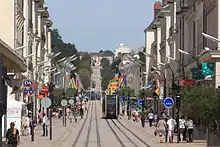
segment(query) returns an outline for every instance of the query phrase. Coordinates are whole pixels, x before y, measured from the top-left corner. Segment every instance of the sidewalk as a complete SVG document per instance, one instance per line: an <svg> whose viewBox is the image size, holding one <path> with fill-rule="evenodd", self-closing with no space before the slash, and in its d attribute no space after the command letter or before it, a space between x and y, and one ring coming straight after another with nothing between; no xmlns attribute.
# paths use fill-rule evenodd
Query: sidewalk
<svg viewBox="0 0 220 147"><path fill-rule="evenodd" d="M31 136L21 136L21 144L20 142L19 147L50 147L58 145L67 138L68 135L71 130L75 127L77 123L74 122L70 124L68 118L67 121L66 126L65 128L62 124L62 119L56 120L58 119L54 119L53 121L52 132L52 139L51 141L48 134L48 137L43 137L41 136L42 132L41 130L41 126L37 126L35 136L35 140L33 143L31 140ZM49 133L49 127L48 129L48 133Z"/></svg>
<svg viewBox="0 0 220 147"><path fill-rule="evenodd" d="M145 128L143 129L141 125L141 124L140 120L137 124L137 122L133 122L133 120L128 120L126 116L124 116L121 120L123 121L121 122L128 126L134 126L130 129L132 130L142 132L145 134L146 140L153 141L153 142L157 142L159 143L159 139L158 136L156 136L155 137L154 132L156 128L157 127L149 127L148 123L145 124ZM187 147L185 146L190 147L205 147L206 145L205 141L201 140L194 140L194 142L192 143L183 142L177 143L177 138L175 135L174 139L174 143L161 143L160 146L163 147ZM157 146L159 147L159 144Z"/></svg>

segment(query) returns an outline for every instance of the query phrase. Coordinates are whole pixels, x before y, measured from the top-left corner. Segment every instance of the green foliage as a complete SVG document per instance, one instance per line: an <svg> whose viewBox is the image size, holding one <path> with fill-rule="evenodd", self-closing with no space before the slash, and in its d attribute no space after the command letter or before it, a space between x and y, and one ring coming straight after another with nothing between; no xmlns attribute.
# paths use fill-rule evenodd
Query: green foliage
<svg viewBox="0 0 220 147"><path fill-rule="evenodd" d="M56 64L56 61L64 57L68 57L73 55L76 54L78 58L74 61L72 63L76 66L76 70L70 72L72 73L76 72L80 76L81 82L82 82L85 89L87 89L90 84L90 82L92 70L90 64L91 66L91 57L89 53L85 53L83 54L81 60L80 58L77 50L74 44L69 43L65 43L62 39L61 35L60 35L58 30L56 29L55 28L52 32L52 52L58 53L56 52L61 52L62 54L54 59L52 62L54 64Z"/></svg>
<svg viewBox="0 0 220 147"><path fill-rule="evenodd" d="M109 67L110 65L110 61L106 58L102 58L101 61L101 66L105 68L105 67Z"/></svg>
<svg viewBox="0 0 220 147"><path fill-rule="evenodd" d="M114 56L114 53L112 51L108 50L104 51L102 50L101 49L99 53L102 53L99 55L104 56Z"/></svg>
<svg viewBox="0 0 220 147"><path fill-rule="evenodd" d="M57 29L53 29L52 32L52 42L51 40L52 46L52 52L58 53L56 52L60 52L63 54L61 54L57 57L53 59L52 63L55 64L57 63L55 62L59 59L64 58L62 57L67 57L71 56L75 54L78 54L78 52L74 44L69 43L65 43L62 39L61 35L60 35L58 30Z"/></svg>
<svg viewBox="0 0 220 147"><path fill-rule="evenodd" d="M53 100L54 104L54 108L55 107L59 106L63 98L64 95L65 97L66 101L67 100L71 99L69 98L74 96L74 94L78 91L75 89L70 88L66 89L66 91L62 88L55 88L54 91L55 91L54 98L54 102Z"/></svg>
<svg viewBox="0 0 220 147"><path fill-rule="evenodd" d="M78 66L78 70L76 71L80 77L80 79L84 87L84 89L88 89L90 87L91 81L91 76L92 72L91 65L91 57L89 53L85 53L81 56L81 60L79 62Z"/></svg>
<svg viewBox="0 0 220 147"><path fill-rule="evenodd" d="M102 58L101 60L101 64L102 68L101 71L102 83L101 81L102 90L108 89L107 88L107 87L109 83L109 82L114 76L114 74L111 68L110 67L110 61L106 58Z"/></svg>
<svg viewBox="0 0 220 147"><path fill-rule="evenodd" d="M139 95L138 95L140 100L141 99L144 97L144 98L149 97L153 97L153 93L151 89L142 89L140 90L139 91Z"/></svg>
<svg viewBox="0 0 220 147"><path fill-rule="evenodd" d="M194 86L190 87L186 87L182 88L181 93L181 103L182 101L181 108L181 113L182 111L184 115L192 117L195 120L204 123L210 123L207 121L212 121L218 119L220 119L219 117L220 109L220 97L219 99L220 94L219 93L216 89L212 88L207 88L199 86Z"/></svg>
<svg viewBox="0 0 220 147"><path fill-rule="evenodd" d="M146 62L146 55L144 53L142 53L146 51L145 47L143 51L143 52L140 52L137 54L141 57L140 58L139 60L144 63Z"/></svg>
<svg viewBox="0 0 220 147"><path fill-rule="evenodd" d="M102 68L101 71L102 82L101 83L102 88L104 91L107 87L109 83L109 81L113 79L114 75L114 74L110 68L111 67L104 67L106 68Z"/></svg>
<svg viewBox="0 0 220 147"><path fill-rule="evenodd" d="M90 87L91 81L91 73L88 69L84 68L80 68L80 70L78 72L79 76L80 74L80 79L84 87L84 89L88 89Z"/></svg>
<svg viewBox="0 0 220 147"><path fill-rule="evenodd" d="M130 93L130 97L131 97L135 96L135 92L134 89L133 89L129 87L122 87L124 88L120 88L119 93L119 95L126 96L128 96Z"/></svg>
<svg viewBox="0 0 220 147"><path fill-rule="evenodd" d="M121 63L121 59L120 58L116 58L112 63L110 66L110 67L114 73L120 73L119 68L119 64Z"/></svg>

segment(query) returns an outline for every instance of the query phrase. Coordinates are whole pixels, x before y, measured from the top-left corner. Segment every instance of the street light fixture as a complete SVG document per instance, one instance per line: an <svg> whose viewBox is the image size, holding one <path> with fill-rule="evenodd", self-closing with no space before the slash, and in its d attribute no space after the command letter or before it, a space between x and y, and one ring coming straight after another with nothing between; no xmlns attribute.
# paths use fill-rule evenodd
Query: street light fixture
<svg viewBox="0 0 220 147"><path fill-rule="evenodd" d="M197 56L194 56L188 52L184 51L180 49L177 50L182 54L184 54L190 56L196 61L198 68L200 68L200 64L198 59Z"/></svg>
<svg viewBox="0 0 220 147"><path fill-rule="evenodd" d="M59 63L67 59L66 58L65 56L64 58L57 60L57 63Z"/></svg>
<svg viewBox="0 0 220 147"><path fill-rule="evenodd" d="M178 49L179 52L183 54L193 56L191 54L187 52L180 49Z"/></svg>
<svg viewBox="0 0 220 147"><path fill-rule="evenodd" d="M202 31L202 36L203 36L208 39L213 41L214 42L220 42L220 40L219 40L216 38L203 32Z"/></svg>
<svg viewBox="0 0 220 147"><path fill-rule="evenodd" d="M58 56L62 53L60 52L56 53L52 53L51 56L53 58Z"/></svg>
<svg viewBox="0 0 220 147"><path fill-rule="evenodd" d="M26 48L28 46L23 46L19 47L14 49L16 51Z"/></svg>

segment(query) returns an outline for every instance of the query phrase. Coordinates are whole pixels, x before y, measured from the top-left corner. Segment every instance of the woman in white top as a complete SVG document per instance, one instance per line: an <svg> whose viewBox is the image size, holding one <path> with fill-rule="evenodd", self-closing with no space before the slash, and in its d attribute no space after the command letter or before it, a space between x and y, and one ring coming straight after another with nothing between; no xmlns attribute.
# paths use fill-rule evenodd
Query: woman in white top
<svg viewBox="0 0 220 147"><path fill-rule="evenodd" d="M182 115L180 119L179 118L179 122L180 136L180 141L183 140L185 141L186 139L186 121L184 116Z"/></svg>

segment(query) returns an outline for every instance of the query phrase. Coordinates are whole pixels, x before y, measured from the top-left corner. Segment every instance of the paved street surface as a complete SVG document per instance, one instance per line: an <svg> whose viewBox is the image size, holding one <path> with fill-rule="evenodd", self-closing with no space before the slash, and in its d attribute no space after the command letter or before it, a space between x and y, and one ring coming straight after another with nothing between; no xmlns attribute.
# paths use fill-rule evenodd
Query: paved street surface
<svg viewBox="0 0 220 147"><path fill-rule="evenodd" d="M89 112L77 123L70 124L67 120L67 127L62 127L62 120L60 121L58 120L54 121L53 138L50 142L49 137L45 138L46 137L40 137L40 131L38 128L36 135L35 142L31 142L29 137L22 137L22 143L18 146L23 147L35 147L39 146L44 147L101 147L205 147L205 143L178 143L180 144L175 143L171 144L167 143L159 143L157 135L156 138L153 133L155 128L150 128L147 126L143 129L139 123L134 122L131 120L128 121L126 117L117 120L103 119L102 120L101 105L99 101L91 101L89 105Z"/></svg>

